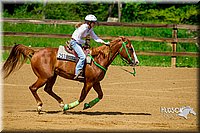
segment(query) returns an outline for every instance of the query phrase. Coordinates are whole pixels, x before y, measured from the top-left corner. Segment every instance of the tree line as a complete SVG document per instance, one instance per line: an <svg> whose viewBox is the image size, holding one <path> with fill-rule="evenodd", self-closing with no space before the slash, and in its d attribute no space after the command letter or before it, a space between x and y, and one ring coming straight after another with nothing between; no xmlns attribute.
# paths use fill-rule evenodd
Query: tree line
<svg viewBox="0 0 200 133"><path fill-rule="evenodd" d="M74 20L80 21L84 20L84 17L88 14L92 14L96 15L99 21L107 21L109 17L118 17L119 10L117 2L103 3L99 2L83 3L80 2L74 3L31 3L3 3L3 17L21 18L46 19ZM199 25L199 3L183 4L171 4L151 3L151 4L143 2L131 2L129 3L121 3L121 7L120 11L121 13L121 17L120 22L128 22L141 23L139 22L148 23L165 23L190 24L194 24Z"/></svg>

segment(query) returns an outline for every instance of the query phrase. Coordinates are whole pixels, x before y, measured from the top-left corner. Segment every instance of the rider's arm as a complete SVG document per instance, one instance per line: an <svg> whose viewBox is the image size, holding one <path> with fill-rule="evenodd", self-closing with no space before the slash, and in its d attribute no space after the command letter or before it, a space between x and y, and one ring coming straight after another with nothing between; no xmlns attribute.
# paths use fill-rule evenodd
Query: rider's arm
<svg viewBox="0 0 200 133"><path fill-rule="evenodd" d="M105 42L96 35L93 30L90 32L90 35L96 42L101 43L107 43Z"/></svg>

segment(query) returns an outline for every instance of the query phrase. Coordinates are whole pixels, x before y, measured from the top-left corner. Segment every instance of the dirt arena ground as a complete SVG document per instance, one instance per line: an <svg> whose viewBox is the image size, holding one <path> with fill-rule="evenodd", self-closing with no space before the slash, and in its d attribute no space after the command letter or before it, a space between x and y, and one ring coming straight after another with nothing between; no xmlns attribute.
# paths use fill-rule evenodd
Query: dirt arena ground
<svg viewBox="0 0 200 133"><path fill-rule="evenodd" d="M6 131L57 131L123 131L198 131L199 127L198 126L198 84L199 80L198 69L192 68L173 68L151 67L142 67L138 66L136 69L136 78L121 69L133 70L129 67L110 66L106 76L101 83L104 94L104 98L96 105L94 107L87 110L83 110L83 106L85 102L89 102L97 96L94 90L91 90L86 98L86 100L77 107L64 114L56 101L46 93L44 92L43 88L39 89L38 92L44 104L42 114L39 115L36 111L37 107L36 102L29 89L27 88L36 80L36 76L33 73L30 65L25 64L20 70L14 73L2 82L3 90L3 130ZM78 99L83 85L82 83L64 79L59 76L53 90L64 99L65 103L69 103ZM197 115L188 114L188 119L179 116L175 113L166 113L160 110L164 108L175 108L182 107L185 106L189 106L193 108Z"/></svg>

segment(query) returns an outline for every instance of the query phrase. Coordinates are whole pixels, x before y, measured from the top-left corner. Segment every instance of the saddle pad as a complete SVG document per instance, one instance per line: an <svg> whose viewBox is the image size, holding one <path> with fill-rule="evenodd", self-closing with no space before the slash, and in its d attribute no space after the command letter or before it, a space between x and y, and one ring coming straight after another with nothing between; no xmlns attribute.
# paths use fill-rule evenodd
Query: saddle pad
<svg viewBox="0 0 200 133"><path fill-rule="evenodd" d="M64 46L60 45L58 50L57 57L58 60L63 60L76 62L76 60L78 60L73 54L69 53L65 50ZM86 63L89 64L90 64L92 60L91 59L89 56L86 56Z"/></svg>

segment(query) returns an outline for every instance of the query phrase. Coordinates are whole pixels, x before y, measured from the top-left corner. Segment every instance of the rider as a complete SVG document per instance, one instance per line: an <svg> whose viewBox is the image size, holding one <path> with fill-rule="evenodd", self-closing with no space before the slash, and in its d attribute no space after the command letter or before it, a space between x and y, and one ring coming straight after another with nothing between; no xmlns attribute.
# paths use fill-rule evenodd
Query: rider
<svg viewBox="0 0 200 133"><path fill-rule="evenodd" d="M79 60L76 66L75 72L75 76L74 79L77 79L83 72L83 68L85 61L86 57L82 49L82 44L86 44L86 41L84 40L82 40L82 38L88 36L86 35L90 35L96 42L104 44L109 45L109 42L105 42L101 39L94 33L93 28L95 25L97 21L97 19L94 15L90 14L85 17L85 23L84 23L78 27L76 29L73 33L72 36L70 43L71 47L74 49L77 54L79 58Z"/></svg>

